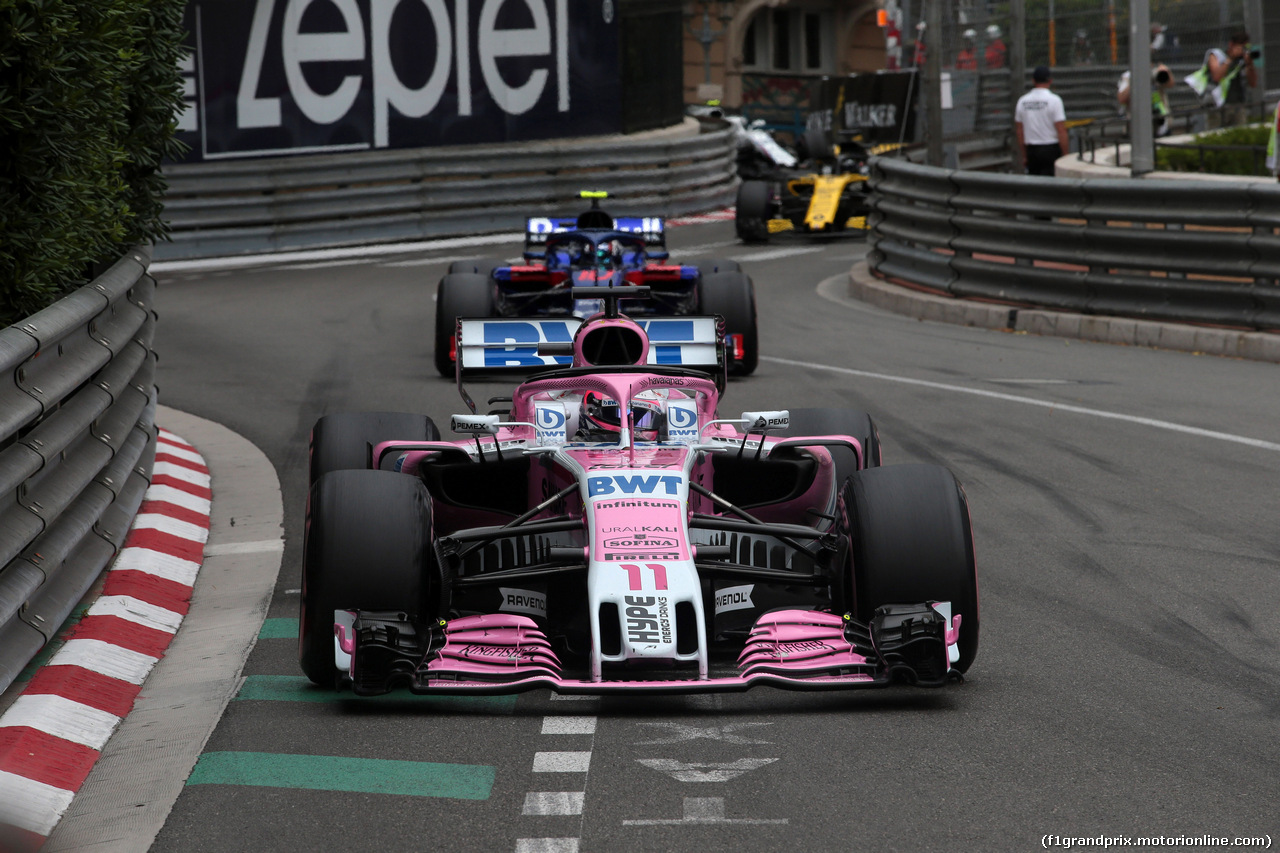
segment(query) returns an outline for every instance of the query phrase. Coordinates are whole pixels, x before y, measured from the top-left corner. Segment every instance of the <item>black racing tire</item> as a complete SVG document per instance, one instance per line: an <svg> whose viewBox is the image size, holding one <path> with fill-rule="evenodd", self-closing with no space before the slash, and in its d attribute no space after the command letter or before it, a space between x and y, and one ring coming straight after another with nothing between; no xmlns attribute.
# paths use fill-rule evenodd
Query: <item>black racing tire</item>
<svg viewBox="0 0 1280 853"><path fill-rule="evenodd" d="M915 604L930 601L951 601L953 615L960 615L959 660L953 667L963 673L970 667L978 651L979 625L978 587L970 521L965 494L949 470L938 465L908 464L867 469L852 476L845 485L845 501L849 519L853 561L855 618L869 624L876 608L886 604Z"/></svg>
<svg viewBox="0 0 1280 853"><path fill-rule="evenodd" d="M808 159L815 161L826 161L834 159L834 152L829 132L819 127L811 126L806 128L803 135L804 145Z"/></svg>
<svg viewBox="0 0 1280 853"><path fill-rule="evenodd" d="M345 470L326 473L312 487L309 497L304 542L304 561L299 629L299 660L304 674L317 685L335 687L339 673L334 667L333 612L338 609L401 611L418 618L436 615L439 583L432 544L431 501L424 482L385 471Z"/></svg>
<svg viewBox="0 0 1280 853"><path fill-rule="evenodd" d="M736 261L724 259L698 259L689 261L685 265L694 266L698 269L701 276L704 276L716 273L735 272L741 272L741 265Z"/></svg>
<svg viewBox="0 0 1280 853"><path fill-rule="evenodd" d="M738 187L735 210L735 230L738 237L745 243L767 243L769 238L768 222L772 203L772 189L769 183L762 181L745 181Z"/></svg>
<svg viewBox="0 0 1280 853"><path fill-rule="evenodd" d="M502 260L490 258L478 258L451 262L447 274L479 274L487 277L491 275L494 270L507 264Z"/></svg>
<svg viewBox="0 0 1280 853"><path fill-rule="evenodd" d="M726 335L738 334L742 336L743 346L743 358L739 361L731 361L729 367L730 375L746 376L754 372L758 364L758 347L757 314L753 283L750 277L740 272L724 272L702 276L699 285L699 311L705 315L718 314L724 318Z"/></svg>
<svg viewBox="0 0 1280 853"><path fill-rule="evenodd" d="M780 434L788 436L849 435L859 440L864 449L865 460L864 468L873 468L881 465L881 447L877 428L871 416L864 411L848 408L800 408L789 410L790 426ZM828 447L836 466L836 484L842 484L858 470L856 457L848 448Z"/></svg>
<svg viewBox="0 0 1280 853"><path fill-rule="evenodd" d="M313 484L326 473L339 470L368 469L370 464L370 447L384 441L435 441L440 439L438 428L427 415L396 412L351 412L332 414L321 417L312 428L309 447L309 485Z"/></svg>
<svg viewBox="0 0 1280 853"><path fill-rule="evenodd" d="M450 345L455 333L457 317L480 318L492 316L494 312L494 297L492 281L489 276L476 273L450 273L442 278L437 289L435 328L435 364L439 373L447 379L455 376L455 362L450 356Z"/></svg>

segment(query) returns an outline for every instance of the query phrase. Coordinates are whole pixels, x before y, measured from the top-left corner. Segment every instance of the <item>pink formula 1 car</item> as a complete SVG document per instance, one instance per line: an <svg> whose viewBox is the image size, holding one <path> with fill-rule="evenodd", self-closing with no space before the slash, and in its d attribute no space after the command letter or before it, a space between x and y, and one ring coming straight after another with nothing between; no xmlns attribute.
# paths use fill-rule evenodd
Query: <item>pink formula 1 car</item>
<svg viewBox="0 0 1280 853"><path fill-rule="evenodd" d="M977 652L979 617L973 546L965 495L949 470L931 465L880 466L879 436L866 413L842 409L760 411L724 418L719 407L726 369L723 324L717 317L661 318L642 324L617 313L618 297L642 298L644 288L588 288L576 298L602 298L605 311L586 320L459 319L457 334L459 388L471 411L451 418L459 440L443 442L429 417L396 413L326 415L312 431L300 642L301 667L314 682L370 695L404 687L418 693L507 693L545 687L564 693L731 691L761 684L802 689L872 688L897 682L938 687L967 670ZM462 379L512 373L526 376L502 412L478 415Z"/></svg>

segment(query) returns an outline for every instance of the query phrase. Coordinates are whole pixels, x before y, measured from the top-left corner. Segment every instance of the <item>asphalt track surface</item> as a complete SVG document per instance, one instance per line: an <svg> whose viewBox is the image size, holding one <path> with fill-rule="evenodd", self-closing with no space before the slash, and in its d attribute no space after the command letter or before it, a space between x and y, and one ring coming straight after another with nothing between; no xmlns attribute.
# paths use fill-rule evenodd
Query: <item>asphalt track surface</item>
<svg viewBox="0 0 1280 853"><path fill-rule="evenodd" d="M306 687L295 659L308 429L322 413L367 409L423 411L442 423L465 407L431 362L435 285L449 260L480 254L512 258L519 244L218 272L160 273L158 342L161 402L220 423L251 440L274 464L284 493L286 547L267 622L244 672L245 677L152 848L156 851L413 850L537 851L1024 850L1041 847L1044 836L1272 836L1280 829L1280 739L1280 532L1280 378L1276 365L924 323L840 299L842 277L865 250L861 242L780 241L764 248L735 246L729 222L674 229L671 256L738 258L757 283L763 360L756 376L730 384L721 412L826 405L864 407L879 423L885 463L934 462L950 466L968 492L979 564L982 612L981 650L965 684L941 690L794 693L768 688L727 695L557 701L546 690L502 699L353 698Z"/></svg>

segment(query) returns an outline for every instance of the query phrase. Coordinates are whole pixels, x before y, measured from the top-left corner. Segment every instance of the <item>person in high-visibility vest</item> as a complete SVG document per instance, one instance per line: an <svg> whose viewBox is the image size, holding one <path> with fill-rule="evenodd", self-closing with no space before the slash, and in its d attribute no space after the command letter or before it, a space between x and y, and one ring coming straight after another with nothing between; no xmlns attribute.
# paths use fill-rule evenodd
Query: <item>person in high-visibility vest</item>
<svg viewBox="0 0 1280 853"><path fill-rule="evenodd" d="M1208 117L1209 129L1244 124L1247 117L1247 90L1258 85L1258 72L1253 60L1260 57L1261 51L1252 47L1248 33L1241 31L1232 35L1226 52L1215 47L1207 52L1202 67L1184 79L1186 83L1201 96L1203 102L1216 108Z"/></svg>
<svg viewBox="0 0 1280 853"><path fill-rule="evenodd" d="M1268 169L1280 179L1280 149L1277 138L1280 133L1280 104L1277 104L1276 112L1272 120L1266 162Z"/></svg>
<svg viewBox="0 0 1280 853"><path fill-rule="evenodd" d="M1168 135L1171 129L1171 110L1168 103L1168 92L1175 83L1171 70L1166 66L1161 64L1152 68L1151 100L1154 135L1158 138ZM1127 114L1130 98L1130 72L1126 71L1122 74L1117 87L1117 98L1121 114Z"/></svg>

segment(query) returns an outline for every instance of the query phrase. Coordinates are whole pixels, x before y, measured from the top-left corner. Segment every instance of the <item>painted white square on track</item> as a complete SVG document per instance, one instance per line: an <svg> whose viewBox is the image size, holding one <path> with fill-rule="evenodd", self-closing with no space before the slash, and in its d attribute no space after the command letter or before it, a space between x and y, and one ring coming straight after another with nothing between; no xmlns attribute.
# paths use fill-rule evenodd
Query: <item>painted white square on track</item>
<svg viewBox="0 0 1280 853"><path fill-rule="evenodd" d="M162 441L157 444L157 453L165 453L174 457L202 465L205 464L203 457L188 446L179 445Z"/></svg>
<svg viewBox="0 0 1280 853"><path fill-rule="evenodd" d="M0 726L13 727L26 726L53 736L98 750L104 745L120 720L119 716L52 694L23 694L17 698L0 720Z"/></svg>
<svg viewBox="0 0 1280 853"><path fill-rule="evenodd" d="M536 816L567 815L582 815L585 792L527 792L525 799L522 814Z"/></svg>
<svg viewBox="0 0 1280 853"><path fill-rule="evenodd" d="M112 565L112 571L132 570L146 573L190 587L194 585L201 564L157 551L130 545L119 553Z"/></svg>
<svg viewBox="0 0 1280 853"><path fill-rule="evenodd" d="M65 643L50 661L48 665L73 665L136 685L141 685L158 659L147 655L95 639L71 639Z"/></svg>
<svg viewBox="0 0 1280 853"><path fill-rule="evenodd" d="M597 718L593 716L574 716L564 717L548 716L544 718L541 734L546 735L590 735L595 733Z"/></svg>
<svg viewBox="0 0 1280 853"><path fill-rule="evenodd" d="M0 770L0 826L8 825L43 836L48 836L74 798L74 792L49 785Z"/></svg>
<svg viewBox="0 0 1280 853"><path fill-rule="evenodd" d="M523 838L517 840L515 853L579 853L579 838Z"/></svg>
<svg viewBox="0 0 1280 853"><path fill-rule="evenodd" d="M172 634L176 632L183 619L182 615L130 596L102 596L88 609L87 616L112 616L126 620L142 626L166 632Z"/></svg>
<svg viewBox="0 0 1280 853"><path fill-rule="evenodd" d="M591 756L591 751L569 751L567 752L537 752L534 757L533 772L569 773L588 772Z"/></svg>

